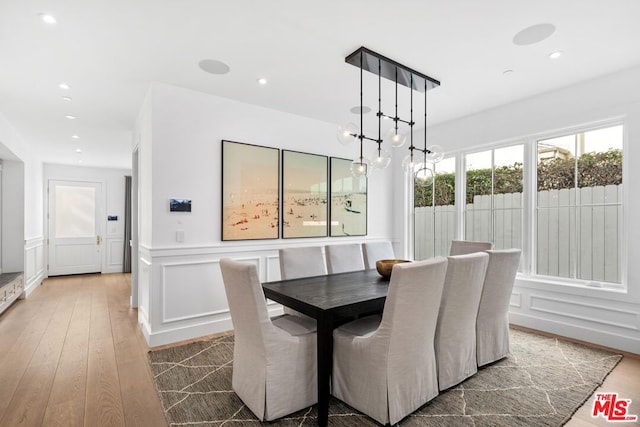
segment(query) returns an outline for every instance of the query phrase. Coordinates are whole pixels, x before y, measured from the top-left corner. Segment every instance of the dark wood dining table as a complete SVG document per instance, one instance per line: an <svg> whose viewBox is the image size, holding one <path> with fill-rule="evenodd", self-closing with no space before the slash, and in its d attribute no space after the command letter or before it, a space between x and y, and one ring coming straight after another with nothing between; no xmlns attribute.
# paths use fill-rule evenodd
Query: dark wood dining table
<svg viewBox="0 0 640 427"><path fill-rule="evenodd" d="M262 285L266 297L316 319L317 323L317 350L318 426L326 426L328 422L333 345L333 329L364 314L382 312L387 294L389 281L384 279L374 270L360 271L269 282Z"/></svg>

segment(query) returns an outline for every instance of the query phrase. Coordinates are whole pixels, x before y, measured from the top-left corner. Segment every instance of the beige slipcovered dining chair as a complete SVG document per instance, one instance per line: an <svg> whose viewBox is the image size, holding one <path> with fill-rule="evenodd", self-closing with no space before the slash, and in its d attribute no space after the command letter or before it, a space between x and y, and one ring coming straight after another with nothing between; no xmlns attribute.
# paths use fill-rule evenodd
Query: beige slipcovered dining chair
<svg viewBox="0 0 640 427"><path fill-rule="evenodd" d="M281 279L283 280L325 275L327 274L324 255L320 246L310 246L308 247L299 247L283 248L279 249L279 262ZM283 306L283 310L285 314L295 315L310 319L312 318L288 307Z"/></svg>
<svg viewBox="0 0 640 427"><path fill-rule="evenodd" d="M325 246L325 250L328 273L332 274L364 270L365 266L361 244L356 243L352 244L343 244L329 245Z"/></svg>
<svg viewBox="0 0 640 427"><path fill-rule="evenodd" d="M394 424L438 395L437 370L434 349L434 337L438 312L447 266L447 259L441 257L423 261L396 265L391 278L382 316L369 316L346 324L334 331L334 346L332 384L332 395L383 424Z"/></svg>
<svg viewBox="0 0 640 427"><path fill-rule="evenodd" d="M236 262L226 257L219 261L235 334L233 361L232 388L252 412L261 420L270 421L310 406L317 402L317 385L316 374L317 358L315 322L295 316L285 315L273 320L269 318L265 299L255 265Z"/></svg>
<svg viewBox="0 0 640 427"><path fill-rule="evenodd" d="M438 318L435 340L435 348L438 371L439 390L445 390L459 383L477 372L476 353L476 318L489 256L486 252L477 252L470 254L455 256L449 256L446 276Z"/></svg>
<svg viewBox="0 0 640 427"><path fill-rule="evenodd" d="M504 250L492 250L486 251L489 255L489 259L479 306L476 323L477 361L478 367L483 366L505 357L509 354L509 325L508 312L511 295L521 255L521 249L506 249Z"/></svg>
<svg viewBox="0 0 640 427"><path fill-rule="evenodd" d="M453 256L467 254L476 252L480 252L492 249L493 245L491 242L475 241L466 241L452 240L451 245L449 256Z"/></svg>
<svg viewBox="0 0 640 427"><path fill-rule="evenodd" d="M391 259L395 258L393 247L390 241L382 241L380 242L366 242L362 244L362 248L364 256L365 267L368 269L376 269L376 261L382 259Z"/></svg>
<svg viewBox="0 0 640 427"><path fill-rule="evenodd" d="M327 274L324 257L321 246L310 246L308 247L299 247L283 248L279 249L279 260L281 279L283 280L324 275Z"/></svg>

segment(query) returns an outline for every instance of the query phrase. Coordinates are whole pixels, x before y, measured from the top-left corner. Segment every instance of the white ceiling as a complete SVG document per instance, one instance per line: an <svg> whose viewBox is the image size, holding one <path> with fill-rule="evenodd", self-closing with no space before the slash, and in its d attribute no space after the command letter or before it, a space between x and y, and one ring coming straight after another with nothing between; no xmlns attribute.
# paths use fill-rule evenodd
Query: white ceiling
<svg viewBox="0 0 640 427"><path fill-rule="evenodd" d="M45 162L115 167L130 167L131 132L149 83L158 81L338 124L359 119L348 110L359 103L358 69L344 62L344 57L362 45L441 81L443 86L428 92L429 124L445 121L640 64L640 1L634 0L445 0L327 0L315 2L295 0L182 0L0 0L0 112L35 146ZM545 41L527 46L515 46L511 40L518 31L537 23L554 23L557 31ZM232 68L228 75L205 74L197 65L201 59L218 59ZM365 72L365 104L374 108L377 97L375 76ZM392 113L393 85L383 84L384 113ZM414 117L421 125L423 97L416 93ZM49 12L59 20L55 26L44 24L36 15ZM558 49L565 53L560 59L550 61L548 54ZM57 88L63 80L73 86L68 92ZM401 107L409 92L400 87ZM255 83L260 76L269 79L265 87ZM64 118L67 113L77 116L76 121ZM408 107L399 114L408 119ZM71 96L73 101L63 101L65 95ZM366 120L376 119L370 112Z"/></svg>

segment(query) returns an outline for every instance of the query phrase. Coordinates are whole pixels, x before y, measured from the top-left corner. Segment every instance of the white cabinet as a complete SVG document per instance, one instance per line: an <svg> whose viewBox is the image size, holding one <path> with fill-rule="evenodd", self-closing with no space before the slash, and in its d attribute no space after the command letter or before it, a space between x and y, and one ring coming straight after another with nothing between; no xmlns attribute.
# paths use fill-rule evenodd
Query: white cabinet
<svg viewBox="0 0 640 427"><path fill-rule="evenodd" d="M17 272L15 273L6 273L0 274L0 313L7 309L14 301L20 298L24 298L24 287L23 272Z"/></svg>

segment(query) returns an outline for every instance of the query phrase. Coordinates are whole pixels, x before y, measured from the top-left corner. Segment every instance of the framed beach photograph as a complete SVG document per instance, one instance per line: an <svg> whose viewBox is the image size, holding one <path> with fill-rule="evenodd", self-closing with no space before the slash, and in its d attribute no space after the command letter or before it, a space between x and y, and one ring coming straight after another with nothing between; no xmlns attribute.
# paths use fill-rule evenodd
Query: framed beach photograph
<svg viewBox="0 0 640 427"><path fill-rule="evenodd" d="M353 160L331 157L330 160L330 189L331 193L330 202L330 236L363 236L367 234L367 177L355 177L351 174L350 167Z"/></svg>
<svg viewBox="0 0 640 427"><path fill-rule="evenodd" d="M230 141L222 140L222 216L221 237L223 241L238 240L279 239L279 183L280 158L279 149Z"/></svg>
<svg viewBox="0 0 640 427"><path fill-rule="evenodd" d="M328 161L327 156L318 155L286 150L282 150L282 183L283 187L282 198L282 238L319 237L327 237Z"/></svg>

